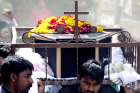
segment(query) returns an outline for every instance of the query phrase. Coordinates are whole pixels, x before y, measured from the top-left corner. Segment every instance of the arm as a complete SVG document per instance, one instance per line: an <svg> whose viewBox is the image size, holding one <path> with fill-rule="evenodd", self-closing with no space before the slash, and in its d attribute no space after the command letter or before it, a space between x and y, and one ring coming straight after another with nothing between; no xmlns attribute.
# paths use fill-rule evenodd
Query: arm
<svg viewBox="0 0 140 93"><path fill-rule="evenodd" d="M126 86L124 88L124 93L133 93L135 92Z"/></svg>

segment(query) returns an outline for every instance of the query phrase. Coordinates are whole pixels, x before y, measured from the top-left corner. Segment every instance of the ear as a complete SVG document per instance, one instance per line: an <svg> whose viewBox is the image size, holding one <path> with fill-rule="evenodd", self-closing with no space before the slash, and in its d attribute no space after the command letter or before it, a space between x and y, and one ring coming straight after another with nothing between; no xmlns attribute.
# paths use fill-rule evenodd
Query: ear
<svg viewBox="0 0 140 93"><path fill-rule="evenodd" d="M10 78L12 82L18 81L17 80L17 75L15 73L11 73Z"/></svg>

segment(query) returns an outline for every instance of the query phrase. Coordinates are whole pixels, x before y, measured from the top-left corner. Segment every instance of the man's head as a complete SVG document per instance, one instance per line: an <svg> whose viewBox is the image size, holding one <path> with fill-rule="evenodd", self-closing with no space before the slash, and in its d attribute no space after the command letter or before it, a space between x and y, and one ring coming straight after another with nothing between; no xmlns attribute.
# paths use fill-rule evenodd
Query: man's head
<svg viewBox="0 0 140 93"><path fill-rule="evenodd" d="M0 64L2 64L5 57L6 58L10 53L11 49L9 45L0 45Z"/></svg>
<svg viewBox="0 0 140 93"><path fill-rule="evenodd" d="M79 73L80 87L80 91L83 93L97 93L99 91L101 84L103 80L104 74L104 72L100 64L96 61L92 59L93 60L89 60L82 65L80 70Z"/></svg>
<svg viewBox="0 0 140 93"><path fill-rule="evenodd" d="M11 19L13 18L12 9L6 8L4 9L3 10L2 14L7 17Z"/></svg>
<svg viewBox="0 0 140 93"><path fill-rule="evenodd" d="M33 82L31 78L32 72L33 68L34 69L32 64L27 60L21 57L15 55L13 56L9 56L5 59L4 63L1 68L1 72L2 82L3 85L8 86L12 89L17 92L26 90L27 88L28 90L29 86L30 88Z"/></svg>

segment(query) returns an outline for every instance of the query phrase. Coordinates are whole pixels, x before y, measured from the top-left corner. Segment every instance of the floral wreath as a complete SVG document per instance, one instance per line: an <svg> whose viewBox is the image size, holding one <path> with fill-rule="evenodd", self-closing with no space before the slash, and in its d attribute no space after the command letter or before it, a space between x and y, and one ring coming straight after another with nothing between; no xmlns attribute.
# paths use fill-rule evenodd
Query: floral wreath
<svg viewBox="0 0 140 93"><path fill-rule="evenodd" d="M29 31L28 35L31 36L32 33L41 34L46 34L55 33L68 34L72 34L74 33L75 19L73 16L65 16L57 17L53 16L49 18L45 18L43 19L38 21L38 23L36 27L30 31ZM90 23L84 21L78 20L78 28L80 32L80 33L84 33L99 32L103 32L103 26L100 25L98 26L91 25Z"/></svg>

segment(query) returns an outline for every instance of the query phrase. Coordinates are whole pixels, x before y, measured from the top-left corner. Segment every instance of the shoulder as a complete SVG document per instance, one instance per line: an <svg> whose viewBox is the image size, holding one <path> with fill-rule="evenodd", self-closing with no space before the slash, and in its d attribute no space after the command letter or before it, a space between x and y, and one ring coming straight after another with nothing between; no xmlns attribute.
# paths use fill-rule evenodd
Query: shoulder
<svg viewBox="0 0 140 93"><path fill-rule="evenodd" d="M78 93L79 89L78 91L78 85L70 85L66 86L61 87L63 88L57 93Z"/></svg>
<svg viewBox="0 0 140 93"><path fill-rule="evenodd" d="M0 85L0 93L12 93L6 89L3 85Z"/></svg>
<svg viewBox="0 0 140 93"><path fill-rule="evenodd" d="M101 88L100 93L117 93L117 91L110 85L103 85Z"/></svg>

